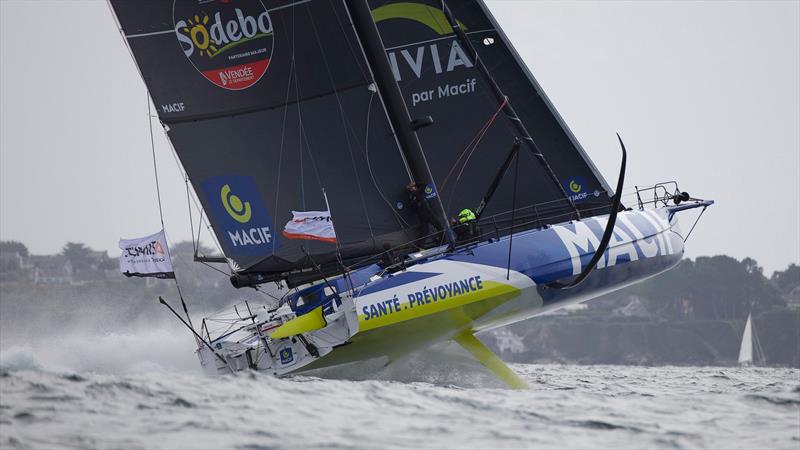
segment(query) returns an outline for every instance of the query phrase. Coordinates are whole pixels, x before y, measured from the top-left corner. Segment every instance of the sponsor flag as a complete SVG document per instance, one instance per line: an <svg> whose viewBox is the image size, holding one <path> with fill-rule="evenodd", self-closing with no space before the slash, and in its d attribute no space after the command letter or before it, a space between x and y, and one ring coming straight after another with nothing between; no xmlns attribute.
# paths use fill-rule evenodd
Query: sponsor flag
<svg viewBox="0 0 800 450"><path fill-rule="evenodd" d="M163 229L157 233L146 237L131 239L120 239L119 246L122 251L119 260L121 272L126 276L166 278L175 278L164 231Z"/></svg>
<svg viewBox="0 0 800 450"><path fill-rule="evenodd" d="M330 212L328 211L308 211L304 212L292 211L293 219L288 222L283 231L283 236L289 239L314 240L332 243L336 243L336 237Z"/></svg>

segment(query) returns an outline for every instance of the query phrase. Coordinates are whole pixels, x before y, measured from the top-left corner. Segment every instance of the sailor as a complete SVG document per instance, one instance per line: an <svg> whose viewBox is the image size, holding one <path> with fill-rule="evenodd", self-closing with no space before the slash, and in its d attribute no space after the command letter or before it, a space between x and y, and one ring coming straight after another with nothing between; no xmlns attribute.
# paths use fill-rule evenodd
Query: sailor
<svg viewBox="0 0 800 450"><path fill-rule="evenodd" d="M457 222L453 228L456 234L458 241L468 241L480 235L477 223L477 218L474 212L470 208L465 208L459 212Z"/></svg>
<svg viewBox="0 0 800 450"><path fill-rule="evenodd" d="M443 227L436 218L434 214L431 206L426 198L424 193L414 181L406 186L406 193L409 201L412 207L418 215L422 229L423 235L427 236L434 233L433 239L426 239L425 244L431 244L435 245L440 240L439 233L443 231Z"/></svg>
<svg viewBox="0 0 800 450"><path fill-rule="evenodd" d="M476 216L472 210L467 208L465 208L459 213L458 218L460 224L465 224L472 221L476 220Z"/></svg>

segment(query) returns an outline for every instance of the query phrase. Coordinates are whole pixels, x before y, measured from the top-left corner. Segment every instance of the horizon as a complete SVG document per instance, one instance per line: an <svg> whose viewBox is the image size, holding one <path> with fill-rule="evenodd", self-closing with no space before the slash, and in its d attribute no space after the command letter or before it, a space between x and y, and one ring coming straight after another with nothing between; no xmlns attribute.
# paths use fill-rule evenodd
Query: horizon
<svg viewBox="0 0 800 450"><path fill-rule="evenodd" d="M699 255L692 257L684 255L681 261L688 260L694 262L699 258L705 258L728 257L740 262L748 258L757 262L759 267L763 269L763 273L766 278L771 278L775 272L783 272L794 266L800 266L800 263L793 262L789 262L785 267L776 269L768 272L755 257L747 256L740 258L727 254L721 253L713 255ZM54 256L62 254L64 248L68 243L85 245L90 251L105 251L110 259L116 259L120 256L121 252L117 254L105 249L97 249L83 242L77 241L67 241L58 251L51 253L37 253L31 252L29 248L25 242L12 240L0 240L0 243L15 242L20 243L29 249L29 256ZM193 243L191 240L179 240L181 241L171 242L169 244L171 252L178 245Z"/></svg>

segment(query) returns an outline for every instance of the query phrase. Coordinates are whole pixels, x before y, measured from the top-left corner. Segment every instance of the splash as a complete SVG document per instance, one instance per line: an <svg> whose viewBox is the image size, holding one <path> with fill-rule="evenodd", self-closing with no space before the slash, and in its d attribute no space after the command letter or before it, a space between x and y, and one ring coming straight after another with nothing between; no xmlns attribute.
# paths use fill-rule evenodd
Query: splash
<svg viewBox="0 0 800 450"><path fill-rule="evenodd" d="M121 375L156 371L195 372L200 370L194 353L195 343L187 332L165 322L129 324L108 332L91 326L84 329L74 326L69 329L52 329L34 338L19 339L5 338L0 346L0 368L5 371L32 370L54 372L89 372Z"/></svg>

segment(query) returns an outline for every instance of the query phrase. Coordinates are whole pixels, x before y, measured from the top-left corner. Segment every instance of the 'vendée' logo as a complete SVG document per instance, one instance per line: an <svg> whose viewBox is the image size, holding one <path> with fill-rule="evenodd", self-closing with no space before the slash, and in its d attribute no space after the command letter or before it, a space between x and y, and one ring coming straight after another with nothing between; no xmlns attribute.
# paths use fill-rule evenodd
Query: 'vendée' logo
<svg viewBox="0 0 800 450"><path fill-rule="evenodd" d="M175 0L173 6L173 18L176 37L185 55L196 69L207 79L219 87L231 90L240 90L248 88L260 80L269 67L274 42L272 23L268 12L260 0Z"/></svg>

